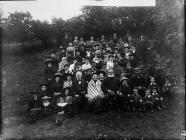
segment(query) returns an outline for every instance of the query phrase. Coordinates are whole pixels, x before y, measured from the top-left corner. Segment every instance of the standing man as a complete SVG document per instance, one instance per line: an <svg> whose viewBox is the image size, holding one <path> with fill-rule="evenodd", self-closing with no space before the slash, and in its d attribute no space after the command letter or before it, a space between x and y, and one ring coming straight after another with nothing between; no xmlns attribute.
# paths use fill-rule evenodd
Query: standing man
<svg viewBox="0 0 186 140"><path fill-rule="evenodd" d="M76 50L77 50L80 44L80 43L77 36L75 36L73 43Z"/></svg>
<svg viewBox="0 0 186 140"><path fill-rule="evenodd" d="M70 39L67 33L65 33L65 36L62 42L62 47L63 45L65 49L66 49L70 41Z"/></svg>
<svg viewBox="0 0 186 140"><path fill-rule="evenodd" d="M144 62L146 65L148 63L148 59L150 46L149 42L146 40L145 39L143 35L141 35L140 38L140 42L139 43L137 53L138 51L138 58Z"/></svg>
<svg viewBox="0 0 186 140"><path fill-rule="evenodd" d="M113 35L113 43L116 44L118 42L117 35L115 32Z"/></svg>

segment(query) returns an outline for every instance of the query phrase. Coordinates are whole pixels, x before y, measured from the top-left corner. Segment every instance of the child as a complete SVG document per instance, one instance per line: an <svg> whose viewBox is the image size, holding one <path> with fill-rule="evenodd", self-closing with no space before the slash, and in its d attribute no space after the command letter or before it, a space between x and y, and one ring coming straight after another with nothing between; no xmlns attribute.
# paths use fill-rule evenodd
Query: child
<svg viewBox="0 0 186 140"><path fill-rule="evenodd" d="M42 100L42 105L41 116L40 114L41 118L44 118L48 116L52 115L53 111L53 107L50 101L51 97L45 96L41 98Z"/></svg>
<svg viewBox="0 0 186 140"><path fill-rule="evenodd" d="M31 92L32 96L32 98L29 102L27 113L28 120L30 123L34 123L37 119L38 120L41 113L41 109L42 105L41 99L39 97L39 92Z"/></svg>
<svg viewBox="0 0 186 140"><path fill-rule="evenodd" d="M166 99L168 100L173 97L172 92L173 94L173 89L171 84L168 78L165 79L165 84L164 84L162 89L163 91L163 95L162 96Z"/></svg>
<svg viewBox="0 0 186 140"><path fill-rule="evenodd" d="M69 104L71 104L71 101L66 99L66 101L64 97L60 96L57 101L55 107L55 113L57 113L56 116L56 122L55 120L56 125L61 125L65 119L66 118L66 114L65 114L68 110L69 112L69 106L70 108Z"/></svg>
<svg viewBox="0 0 186 140"><path fill-rule="evenodd" d="M154 112L153 107L154 102L153 97L151 94L150 89L146 89L145 91L145 95L143 99L144 103L145 109L146 110L150 109L151 112Z"/></svg>
<svg viewBox="0 0 186 140"><path fill-rule="evenodd" d="M121 83L122 83L120 87L120 101L119 99L120 103L119 103L121 107L125 107L124 109L126 110L130 110L129 105L129 98L131 93L131 89L129 85L128 84L128 78L124 77L121 79ZM124 106L123 105L124 102Z"/></svg>
<svg viewBox="0 0 186 140"><path fill-rule="evenodd" d="M163 102L163 97L161 97L160 94L159 96L156 88L153 88L152 92L152 96L154 101L154 108L159 109L157 110L162 110L163 108L166 109L166 107Z"/></svg>
<svg viewBox="0 0 186 140"><path fill-rule="evenodd" d="M131 99L130 100L131 106L133 111L137 111L135 110L141 111L142 107L142 97L138 94L138 90L136 86L133 90L133 94L131 95Z"/></svg>
<svg viewBox="0 0 186 140"><path fill-rule="evenodd" d="M150 80L150 81L149 87L152 91L155 87L159 93L160 91L160 89L157 83L156 82L154 77L151 77Z"/></svg>

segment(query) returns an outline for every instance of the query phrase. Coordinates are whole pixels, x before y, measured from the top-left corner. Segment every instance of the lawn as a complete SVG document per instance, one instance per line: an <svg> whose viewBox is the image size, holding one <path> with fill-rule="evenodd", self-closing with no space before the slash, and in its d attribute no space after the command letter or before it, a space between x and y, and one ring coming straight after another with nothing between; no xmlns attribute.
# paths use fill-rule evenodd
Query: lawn
<svg viewBox="0 0 186 140"><path fill-rule="evenodd" d="M54 123L54 117L46 118L34 124L29 124L25 121L24 114L27 107L29 96L29 92L39 88L39 84L43 79L44 64L43 63L43 56L47 53L45 52L29 55L16 56L14 55L4 55L2 60L3 66L2 71L6 80L6 84L4 83L2 91L2 133L1 137L4 139L17 138L15 139L28 138L26 139L40 138L44 139L49 138L53 139L60 138L78 139L83 138L88 138L94 137L100 134L106 135L108 137L114 137L118 136L130 138L150 138L161 139L159 138L168 139L183 139L183 135L182 137L181 134L184 129L184 111L185 95L184 84L180 84L175 94L176 97L171 106L166 110L156 112L152 113L148 112L120 112L122 113L109 112L101 115L97 115L83 114L79 117L65 120L63 126L57 127Z"/></svg>

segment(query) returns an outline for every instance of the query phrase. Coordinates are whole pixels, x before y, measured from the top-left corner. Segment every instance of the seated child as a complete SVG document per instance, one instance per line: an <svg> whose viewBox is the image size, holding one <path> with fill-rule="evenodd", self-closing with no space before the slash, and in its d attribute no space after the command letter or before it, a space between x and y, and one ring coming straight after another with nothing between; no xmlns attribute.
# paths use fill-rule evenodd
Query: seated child
<svg viewBox="0 0 186 140"><path fill-rule="evenodd" d="M41 114L41 118L44 118L49 116L53 114L53 105L52 105L50 100L51 98L52 97L45 96L41 98L42 100L42 107Z"/></svg>
<svg viewBox="0 0 186 140"><path fill-rule="evenodd" d="M54 108L56 109L54 109L55 111L56 114L57 112L56 117L56 122L55 120L56 125L61 125L66 118L70 116L68 115L71 115L72 111L72 107L71 106L72 102L72 98L69 94L69 92L68 94L69 90L70 89L66 88L64 95L68 95L65 97L60 96L58 99L56 104Z"/></svg>
<svg viewBox="0 0 186 140"><path fill-rule="evenodd" d="M28 120L30 123L34 123L37 119L38 120L41 113L41 109L42 105L41 99L39 97L39 92L31 92L32 96L32 98L29 102L27 113Z"/></svg>
<svg viewBox="0 0 186 140"><path fill-rule="evenodd" d="M145 95L143 99L144 104L145 108L145 110L149 110L149 108L151 112L154 112L153 107L154 102L153 97L151 94L150 89L146 89L145 91Z"/></svg>
<svg viewBox="0 0 186 140"><path fill-rule="evenodd" d="M131 96L130 103L133 111L137 111L135 110L141 111L142 107L143 107L142 102L142 98L138 93L138 89L136 88L133 89L133 94Z"/></svg>

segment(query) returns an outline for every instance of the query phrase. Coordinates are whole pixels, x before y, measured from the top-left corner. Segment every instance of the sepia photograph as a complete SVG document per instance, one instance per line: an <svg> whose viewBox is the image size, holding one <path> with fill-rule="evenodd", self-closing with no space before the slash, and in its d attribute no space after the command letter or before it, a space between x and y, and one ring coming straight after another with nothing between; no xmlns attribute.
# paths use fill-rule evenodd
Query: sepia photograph
<svg viewBox="0 0 186 140"><path fill-rule="evenodd" d="M186 140L185 115L185 29L184 25L185 5L184 0L20 0L16 1L12 0L0 0L0 39L1 95L1 132L0 139L5 140L59 140L110 140L114 139L119 140L157 140L161 139L168 140Z"/></svg>

